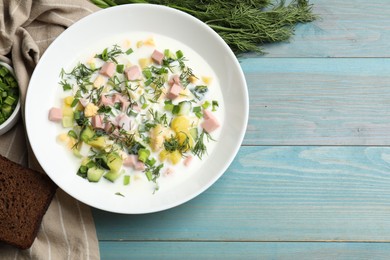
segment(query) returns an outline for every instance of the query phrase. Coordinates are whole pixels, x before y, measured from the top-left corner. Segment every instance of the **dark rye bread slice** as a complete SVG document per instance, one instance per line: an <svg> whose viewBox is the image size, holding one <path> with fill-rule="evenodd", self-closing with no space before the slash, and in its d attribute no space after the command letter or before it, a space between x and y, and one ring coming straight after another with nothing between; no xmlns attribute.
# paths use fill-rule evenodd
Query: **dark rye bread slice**
<svg viewBox="0 0 390 260"><path fill-rule="evenodd" d="M21 166L0 155L0 241L21 249L27 249L31 246L37 235L43 217L55 193L57 187L46 175Z"/></svg>

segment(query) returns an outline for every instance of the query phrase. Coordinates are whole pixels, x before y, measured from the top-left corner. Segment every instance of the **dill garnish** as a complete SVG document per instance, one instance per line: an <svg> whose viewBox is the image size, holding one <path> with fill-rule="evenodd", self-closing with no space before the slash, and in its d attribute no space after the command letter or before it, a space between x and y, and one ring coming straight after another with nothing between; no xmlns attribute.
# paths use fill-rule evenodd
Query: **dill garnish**
<svg viewBox="0 0 390 260"><path fill-rule="evenodd" d="M285 41L289 39L294 33L294 25L313 21L317 18L312 12L312 6L308 0L293 0L287 5L285 0L234 0L230 1L218 0L90 0L95 4L101 8L105 8L116 5L134 3L147 3L165 5L188 13L203 21L218 33L232 49L236 53L240 53L252 51L260 53L264 53L261 45L267 43Z"/></svg>

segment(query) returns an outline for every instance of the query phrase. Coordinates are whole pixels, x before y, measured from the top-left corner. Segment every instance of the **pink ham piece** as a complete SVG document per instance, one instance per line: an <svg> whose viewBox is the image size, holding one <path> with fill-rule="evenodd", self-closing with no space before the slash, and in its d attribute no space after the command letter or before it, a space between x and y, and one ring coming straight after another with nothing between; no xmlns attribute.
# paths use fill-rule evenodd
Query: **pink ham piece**
<svg viewBox="0 0 390 260"><path fill-rule="evenodd" d="M140 79L141 75L141 71L139 67L136 65L130 67L124 70L125 74L125 75L128 80L136 80Z"/></svg>
<svg viewBox="0 0 390 260"><path fill-rule="evenodd" d="M104 95L101 95L100 103L106 106L110 106L114 105L114 102L111 96L110 98L108 95L108 97Z"/></svg>
<svg viewBox="0 0 390 260"><path fill-rule="evenodd" d="M176 74L174 75L170 78L168 82L169 86L172 86L174 84L180 85L181 86L180 78L179 75Z"/></svg>
<svg viewBox="0 0 390 260"><path fill-rule="evenodd" d="M144 171L145 169L145 164L143 162L139 161L137 161L134 167L134 169L140 171Z"/></svg>
<svg viewBox="0 0 390 260"><path fill-rule="evenodd" d="M204 120L201 124L201 127L208 133L210 133L215 130L220 126L220 124L215 116L208 110L204 110L203 113Z"/></svg>
<svg viewBox="0 0 390 260"><path fill-rule="evenodd" d="M49 110L49 115L48 117L50 121L52 121L56 122L61 121L63 116L62 111L62 109L54 107Z"/></svg>
<svg viewBox="0 0 390 260"><path fill-rule="evenodd" d="M193 156L189 155L189 156L186 157L188 158L185 158L184 162L183 162L186 167L188 167L191 163L193 159Z"/></svg>
<svg viewBox="0 0 390 260"><path fill-rule="evenodd" d="M94 128L105 129L104 116L102 115L97 115L93 116L91 121L92 125Z"/></svg>
<svg viewBox="0 0 390 260"><path fill-rule="evenodd" d="M138 161L138 156L136 155L128 155L123 161L123 165L126 166L131 167L135 167L135 166Z"/></svg>
<svg viewBox="0 0 390 260"><path fill-rule="evenodd" d="M114 103L119 102L121 103L121 111L126 111L126 110L130 104L130 103L127 98L122 95L121 95L117 93L115 95L114 93L113 99Z"/></svg>
<svg viewBox="0 0 390 260"><path fill-rule="evenodd" d="M164 54L158 51L159 50L154 50L154 52L152 54L151 59L156 63L160 65L162 65L163 60L164 58Z"/></svg>
<svg viewBox="0 0 390 260"><path fill-rule="evenodd" d="M167 98L172 100L178 97L181 91L182 91L182 87L179 85L175 83L174 83L171 87L169 91L166 96Z"/></svg>
<svg viewBox="0 0 390 260"><path fill-rule="evenodd" d="M116 119L118 123L118 126L127 131L129 131L131 126L131 121L130 117L123 113L124 114L120 114Z"/></svg>
<svg viewBox="0 0 390 260"><path fill-rule="evenodd" d="M114 74L116 69L116 67L115 63L111 62L106 62L101 68L99 72L100 74L111 78Z"/></svg>
<svg viewBox="0 0 390 260"><path fill-rule="evenodd" d="M83 105L81 106L86 107L90 102L88 99L82 98L80 100L79 98L79 102Z"/></svg>

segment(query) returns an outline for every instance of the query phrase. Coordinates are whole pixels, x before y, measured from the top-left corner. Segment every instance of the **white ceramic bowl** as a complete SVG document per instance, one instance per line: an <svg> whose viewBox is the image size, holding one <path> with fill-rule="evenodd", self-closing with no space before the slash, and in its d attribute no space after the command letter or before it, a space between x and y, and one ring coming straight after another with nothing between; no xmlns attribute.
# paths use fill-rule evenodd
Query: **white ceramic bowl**
<svg viewBox="0 0 390 260"><path fill-rule="evenodd" d="M11 115L4 123L0 124L0 135L2 135L4 134L12 128L17 122L19 118L20 112L20 97L18 101L18 102L12 114ZM0 61L0 65L3 66L9 70L14 77L15 77L14 71L12 67L5 63Z"/></svg>
<svg viewBox="0 0 390 260"><path fill-rule="evenodd" d="M105 9L83 18L70 27L53 42L42 56L32 76L27 94L25 110L27 134L34 152L39 162L48 175L59 187L72 196L88 205L108 211L129 214L148 213L164 210L181 204L195 197L207 189L221 177L233 160L239 149L245 133L248 117L248 93L244 75L237 59L226 43L211 28L192 16L168 7L146 4L130 4ZM48 120L48 110L59 100L58 89L62 89L59 83L59 75L62 68L76 61L78 57L90 51L91 47L98 42L132 32L143 32L159 34L179 41L198 53L209 65L213 69L219 80L225 107L224 122L220 129L220 136L213 151L204 161L199 169L178 185L171 189L162 188L157 192L124 197L115 195L116 185L105 181L97 183L91 183L76 175L79 164L75 163L74 157L64 146L57 143L56 138L60 132L56 124Z"/></svg>

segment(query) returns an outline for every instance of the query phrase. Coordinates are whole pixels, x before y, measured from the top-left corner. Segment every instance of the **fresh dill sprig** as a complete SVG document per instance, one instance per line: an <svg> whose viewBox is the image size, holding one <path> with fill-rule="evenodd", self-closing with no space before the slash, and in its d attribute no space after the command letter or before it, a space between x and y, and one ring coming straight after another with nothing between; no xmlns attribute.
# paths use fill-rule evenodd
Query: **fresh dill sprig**
<svg viewBox="0 0 390 260"><path fill-rule="evenodd" d="M205 143L204 137L206 136L207 142L211 141L215 141L211 136L210 134L204 131L202 131L202 132L197 139L195 144L193 148L192 149L193 154L197 156L198 156L199 159L202 159L203 155L207 154L207 147Z"/></svg>
<svg viewBox="0 0 390 260"><path fill-rule="evenodd" d="M124 53L120 47L119 45L114 45L112 48L112 49L105 48L100 54L96 54L95 57L100 59L104 61L108 61L110 60L118 64L117 60L114 58Z"/></svg>
<svg viewBox="0 0 390 260"><path fill-rule="evenodd" d="M90 0L95 4L103 8L116 5L134 3L147 3L165 5L188 13L192 15L206 23L220 35L236 54L251 51L263 53L262 45L266 43L285 41L289 39L294 33L294 26L299 23L311 22L318 17L312 13L312 6L308 0L293 0L287 4L285 0L234 0L230 1L218 0Z"/></svg>

